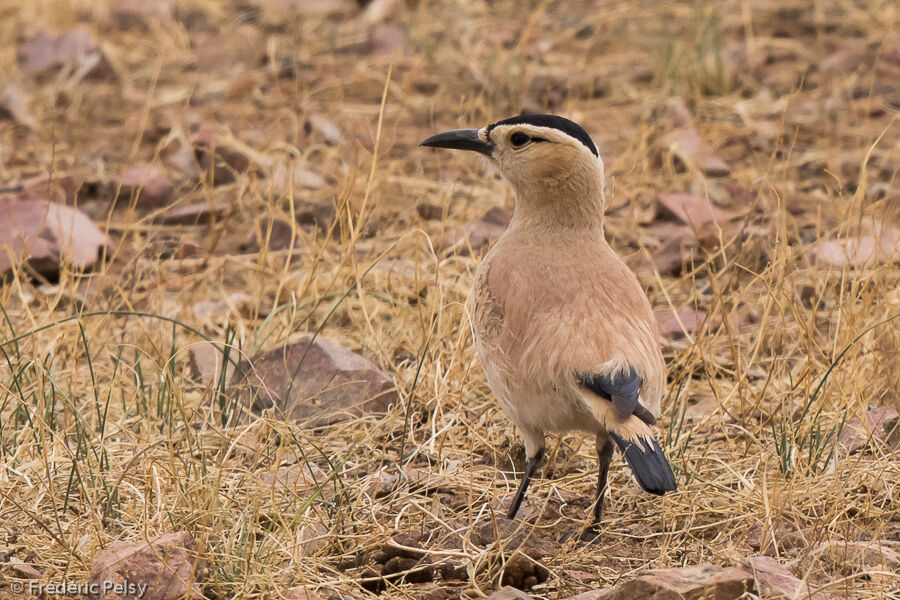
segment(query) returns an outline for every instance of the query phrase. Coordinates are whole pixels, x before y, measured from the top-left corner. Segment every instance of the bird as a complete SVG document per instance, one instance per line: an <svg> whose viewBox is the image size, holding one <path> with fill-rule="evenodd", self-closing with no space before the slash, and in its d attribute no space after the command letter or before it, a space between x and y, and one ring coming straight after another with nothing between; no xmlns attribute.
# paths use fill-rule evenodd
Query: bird
<svg viewBox="0 0 900 600"><path fill-rule="evenodd" d="M504 413L514 425L525 447L526 463L520 484L506 515L513 520L545 455L545 434L579 431L594 435L599 467L593 518L585 533L598 534L611 459L617 446L642 490L658 495L677 490L675 476L654 431L666 385L665 365L651 304L637 278L607 242L604 232L606 200L604 165L594 141L582 127L562 115L530 114L507 118L478 129L459 129L438 133L421 142L424 147L476 151L512 186L516 200L508 228L483 258L474 275L469 310L477 351L488 385Z"/></svg>

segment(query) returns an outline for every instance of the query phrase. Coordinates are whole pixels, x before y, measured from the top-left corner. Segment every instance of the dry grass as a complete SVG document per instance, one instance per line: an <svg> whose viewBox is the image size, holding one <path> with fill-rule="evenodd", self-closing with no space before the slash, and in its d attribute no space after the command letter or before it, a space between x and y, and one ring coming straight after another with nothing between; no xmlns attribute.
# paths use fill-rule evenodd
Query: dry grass
<svg viewBox="0 0 900 600"><path fill-rule="evenodd" d="M898 567L829 559L820 543L845 539L900 540L900 457L878 442L862 454L830 458L834 443L826 434L873 405L900 405L900 269L885 263L832 271L812 267L805 249L813 242L858 236L871 220L898 223L898 85L871 63L833 77L814 68L845 38L897 47L897 7L888 1L609 3L425 2L400 3L389 19L408 35L411 53L392 57L365 53L365 29L352 5L327 15L237 6L239 2L178 1L175 21L121 32L105 22L106 3L5 0L0 12L0 80L16 77L15 42L39 30L85 24L99 37L120 77L112 83L22 80L42 128L33 135L0 120L0 178L76 169L112 174L139 160L158 162L168 134L212 122L275 163L292 157L327 180L303 199L334 203L337 218L330 234L295 228L295 251L242 253L240 246L274 218L290 218L291 201L261 174L240 174L229 188L185 182L179 197L232 197L235 210L208 226L157 226L149 213L90 199L81 202L112 234L111 260L87 275L64 269L56 288L19 278L0 288L4 327L0 373L0 551L35 565L49 581L85 579L93 552L115 540L136 540L186 529L206 548L211 564L207 595L219 598L279 597L292 587L361 596L372 556L396 533L416 534L438 562L450 559L468 567L469 580L453 592L473 598L495 589L522 536L487 545L478 536L499 514L497 500L514 492L515 434L493 402L475 355L464 304L478 258L440 250L441 236L512 196L470 156L422 151L416 143L437 129L480 125L525 109L542 109L575 117L598 141L615 189L607 229L612 243L635 268L644 263L648 246L641 221L661 191L716 190L718 184L659 156L653 143L668 126L666 100L679 93L694 107L700 132L733 167L729 180L750 191L750 201L723 201L744 218L716 233L718 240L677 279L645 269L639 273L654 306L696 307L710 314L703 328L665 347L670 379L663 427L681 490L660 500L638 493L617 458L602 543L557 542L557 533L583 526L596 477L592 444L573 434L551 440L547 476L532 487L528 504L546 512L520 530L551 576L531 593L552 599L611 584L642 569L709 562L732 565L754 552L746 544L752 528L803 534L803 544L774 551L795 573L845 598L897 598ZM216 390L191 382L186 365L189 348L206 337L245 356L315 330L348 345L396 376L403 402L388 414L313 429L271 417L242 419ZM777 136L761 137L738 115L761 98L768 87ZM322 479L306 485L273 485L271 473L300 462L315 464ZM239 292L252 297L247 306L226 306L211 318L197 318L191 306ZM188 69L202 36L222 35L224 57ZM333 145L303 123L313 113L337 124L345 139ZM415 215L419 201L447 207L444 220L423 221ZM164 258L163 249L191 241L202 248L193 258ZM376 499L373 481L399 473L398 486ZM387 590L391 598L419 597L421 586L403 584ZM889 98L883 112L860 110L859 97Z"/></svg>

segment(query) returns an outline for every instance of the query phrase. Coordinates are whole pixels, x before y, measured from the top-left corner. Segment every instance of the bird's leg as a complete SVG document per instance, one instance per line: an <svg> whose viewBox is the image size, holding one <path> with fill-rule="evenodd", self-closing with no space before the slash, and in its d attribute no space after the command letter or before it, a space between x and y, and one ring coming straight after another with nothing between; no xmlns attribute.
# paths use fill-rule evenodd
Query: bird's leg
<svg viewBox="0 0 900 600"><path fill-rule="evenodd" d="M601 521L603 503L607 486L608 474L611 460L614 450L613 442L608 435L598 435L597 440L597 451L599 467L598 478L597 498L594 508L594 520L592 525L592 529L597 530Z"/></svg>
<svg viewBox="0 0 900 600"><path fill-rule="evenodd" d="M513 519L517 513L519 509L531 479L533 476L544 456L544 448L540 446L535 455L527 458L525 469L521 482L510 506L508 514L508 519Z"/></svg>

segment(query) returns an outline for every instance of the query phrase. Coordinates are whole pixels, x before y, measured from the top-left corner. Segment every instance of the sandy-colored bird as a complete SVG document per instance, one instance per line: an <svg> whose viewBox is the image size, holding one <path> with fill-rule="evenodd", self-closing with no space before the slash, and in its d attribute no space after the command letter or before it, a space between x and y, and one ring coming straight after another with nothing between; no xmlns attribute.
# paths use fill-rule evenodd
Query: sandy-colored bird
<svg viewBox="0 0 900 600"><path fill-rule="evenodd" d="M603 163L591 138L576 122L554 115L524 115L500 121L482 128L447 131L426 139L422 146L478 151L489 159L515 190L515 209L508 230L485 256L475 276L470 304L477 349L491 390L523 439L527 460L523 478L509 509L509 518L515 517L530 481L545 453L545 432L584 431L595 435L599 466L597 498L594 508L594 526L599 522L615 442L643 490L659 495L677 488L674 475L653 430L665 388L665 367L652 308L636 277L604 239L605 180Z"/></svg>

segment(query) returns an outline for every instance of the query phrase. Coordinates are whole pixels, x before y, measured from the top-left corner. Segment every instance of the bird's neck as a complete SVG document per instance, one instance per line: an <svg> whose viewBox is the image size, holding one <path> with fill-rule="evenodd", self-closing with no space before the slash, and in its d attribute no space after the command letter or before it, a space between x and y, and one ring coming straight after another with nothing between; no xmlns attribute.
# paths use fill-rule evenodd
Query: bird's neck
<svg viewBox="0 0 900 600"><path fill-rule="evenodd" d="M527 190L517 189L515 206L514 223L521 226L552 229L589 231L602 235L604 221L605 199L602 180L590 181L574 179L562 179L553 181L545 181L542 185L530 186Z"/></svg>

